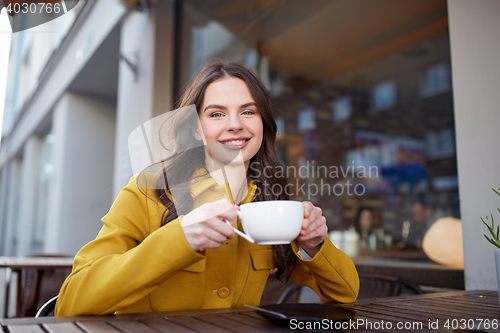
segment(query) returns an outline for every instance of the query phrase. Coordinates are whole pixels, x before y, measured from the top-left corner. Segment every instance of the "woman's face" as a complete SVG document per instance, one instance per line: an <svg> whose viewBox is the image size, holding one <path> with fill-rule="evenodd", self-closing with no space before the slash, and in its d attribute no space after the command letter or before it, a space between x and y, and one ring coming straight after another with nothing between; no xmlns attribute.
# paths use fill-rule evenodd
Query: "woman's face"
<svg viewBox="0 0 500 333"><path fill-rule="evenodd" d="M230 77L217 80L207 86L201 107L198 111L204 143L208 148L211 158L223 165L244 162L247 169L250 159L257 153L261 146L263 138L263 121L254 99L246 83L241 79ZM236 160L237 156L241 157Z"/></svg>
<svg viewBox="0 0 500 333"><path fill-rule="evenodd" d="M371 211L367 209L366 209L361 212L359 220L360 226L362 230L368 230L372 228L373 222L373 215Z"/></svg>

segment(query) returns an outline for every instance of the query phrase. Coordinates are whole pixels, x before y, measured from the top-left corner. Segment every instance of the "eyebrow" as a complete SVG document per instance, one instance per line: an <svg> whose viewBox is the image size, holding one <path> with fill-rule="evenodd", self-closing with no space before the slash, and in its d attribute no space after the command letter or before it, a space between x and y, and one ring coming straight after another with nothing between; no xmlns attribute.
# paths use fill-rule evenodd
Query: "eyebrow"
<svg viewBox="0 0 500 333"><path fill-rule="evenodd" d="M202 111L204 112L208 109L212 108L225 110L228 109L224 106L219 105L215 104L212 104L205 107L206 108ZM240 106L239 108L245 108L251 106L256 106L258 105L254 102L248 102L250 103L246 103Z"/></svg>

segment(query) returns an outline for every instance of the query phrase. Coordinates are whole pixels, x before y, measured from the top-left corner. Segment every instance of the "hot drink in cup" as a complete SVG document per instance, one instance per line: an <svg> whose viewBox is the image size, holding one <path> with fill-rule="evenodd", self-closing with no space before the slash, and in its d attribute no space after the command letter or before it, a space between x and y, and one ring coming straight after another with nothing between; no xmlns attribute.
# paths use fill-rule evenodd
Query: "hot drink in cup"
<svg viewBox="0 0 500 333"><path fill-rule="evenodd" d="M279 200L275 201L271 201L255 202L241 205L237 212L240 219L245 233L252 238L259 244L264 245L288 244L299 236L303 220L304 209L302 202L296 201Z"/></svg>

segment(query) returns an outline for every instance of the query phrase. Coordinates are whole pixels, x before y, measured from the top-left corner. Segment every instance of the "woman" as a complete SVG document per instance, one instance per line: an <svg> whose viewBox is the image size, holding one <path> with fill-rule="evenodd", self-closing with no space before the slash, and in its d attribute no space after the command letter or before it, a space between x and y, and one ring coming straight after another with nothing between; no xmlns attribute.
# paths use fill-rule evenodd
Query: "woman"
<svg viewBox="0 0 500 333"><path fill-rule="evenodd" d="M134 177L121 192L108 213L102 220L104 225L96 239L83 247L75 257L73 271L62 286L56 306L56 315L80 315L181 310L190 309L236 307L246 304L258 305L270 272L283 279L292 278L297 284L309 286L324 299L351 302L356 299L359 288L359 280L353 262L344 254L335 248L325 236L327 232L326 221L319 208L308 202L304 202L304 219L300 235L291 245L275 247L252 244L239 237L234 237L233 224L241 229L236 212L238 208L234 203L242 204L254 201L286 199L284 194L274 195L270 188L276 184L286 185L285 179L264 173L254 174L249 165L253 163L260 168L280 166L274 147L276 126L267 91L256 77L242 66L229 62L215 62L205 67L184 94L180 107L195 105L198 112L194 118L187 113L177 113L172 121L176 123L171 139L183 142L182 149L177 147L156 179L145 173ZM155 191L141 185L156 181ZM230 225L220 220L228 220Z"/></svg>
<svg viewBox="0 0 500 333"><path fill-rule="evenodd" d="M374 219L374 209L370 207L366 206L361 206L358 210L356 217L355 224L355 231L359 234L360 238L360 249L364 250L369 248L369 238L372 233L373 229Z"/></svg>

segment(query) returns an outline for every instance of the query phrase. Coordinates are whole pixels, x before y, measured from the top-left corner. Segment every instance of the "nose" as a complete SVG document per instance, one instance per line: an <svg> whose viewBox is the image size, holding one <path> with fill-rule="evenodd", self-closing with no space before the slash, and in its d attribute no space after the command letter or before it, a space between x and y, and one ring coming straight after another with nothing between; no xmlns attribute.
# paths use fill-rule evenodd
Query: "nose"
<svg viewBox="0 0 500 333"><path fill-rule="evenodd" d="M237 132L243 129L243 125L241 121L237 115L233 115L229 117L228 122L226 126L226 130L228 131Z"/></svg>

